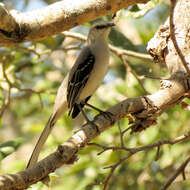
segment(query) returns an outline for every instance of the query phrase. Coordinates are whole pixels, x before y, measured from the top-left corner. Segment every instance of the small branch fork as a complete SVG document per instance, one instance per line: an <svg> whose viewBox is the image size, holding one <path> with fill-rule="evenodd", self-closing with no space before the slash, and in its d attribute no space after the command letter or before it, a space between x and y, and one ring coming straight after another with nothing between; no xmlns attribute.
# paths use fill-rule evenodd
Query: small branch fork
<svg viewBox="0 0 190 190"><path fill-rule="evenodd" d="M174 181L177 177L178 176L181 174L182 174L183 178L184 181L186 178L185 173L185 169L187 165L190 161L190 156L188 157L187 158L175 172L169 179L163 187L163 188L160 189L162 190L166 190Z"/></svg>
<svg viewBox="0 0 190 190"><path fill-rule="evenodd" d="M32 89L27 88L27 89L20 88L20 87L10 81L6 73L5 64L6 63L2 63L2 70L3 76L5 80L8 85L8 94L6 103L1 108L0 116L2 116L5 110L5 108L7 108L11 101L11 96L10 98L11 93L11 89L14 88L19 89L17 90L27 92L31 93L34 93L38 95L39 97L40 102L42 107L43 107L43 104L41 98L41 93L44 91L39 91L39 92Z"/></svg>
<svg viewBox="0 0 190 190"><path fill-rule="evenodd" d="M6 65L5 67L6 63L4 61L1 66L2 66L2 71L3 77L8 86L8 88L7 97L6 95L3 101L3 105L0 108L0 117L2 117L4 112L7 108L11 102L11 89L15 88L16 89L23 92L32 93L37 94L39 98L41 106L42 109L43 107L43 105L41 97L41 93L49 93L43 90L41 91L36 91L32 89L28 88L22 88L20 87L16 84L11 82L6 72Z"/></svg>
<svg viewBox="0 0 190 190"><path fill-rule="evenodd" d="M138 53L133 51L121 49L116 47L112 45L109 45L110 50L115 54L118 55L120 54L133 57L136 58L146 60L152 62L153 60L153 58L148 54ZM86 41L87 37L81 34L73 32L67 31L65 31L61 33L64 37L69 37L77 39L82 41Z"/></svg>
<svg viewBox="0 0 190 190"><path fill-rule="evenodd" d="M33 94L37 94L39 98L40 102L41 108L43 108L43 104L41 96L42 93L51 94L55 94L52 92L47 90L43 90L37 91L30 88L24 88L18 87L20 86L15 83L11 82L11 81L8 76L6 69L6 59L4 60L2 60L2 64L1 66L3 78L4 79L3 82L6 82L8 86L7 90L7 94L3 99L3 103L1 107L0 108L0 117L2 117L5 111L8 107L11 102L12 98L11 97L11 90L14 88L21 92L31 93ZM66 52L71 50L75 50L80 48L81 44L79 46L67 47L65 48L63 47L51 50L40 52L40 53L35 50L35 49L28 47L19 46L19 45L14 47L16 50L23 51L35 54L39 59L42 55L46 54L50 54L53 50L57 50L59 49Z"/></svg>
<svg viewBox="0 0 190 190"><path fill-rule="evenodd" d="M95 146L100 147L98 148L104 149L97 154L99 155L109 150L115 151L122 150L128 152L128 154L127 154L114 164L110 166L104 167L104 169L110 169L108 176L105 179L102 183L104 185L103 190L107 190L106 189L108 185L109 181L113 175L114 172L117 168L119 166L125 161L133 155L138 152L139 152L152 149L153 148L157 148L157 151L155 159L156 162L159 158L159 154L161 146L167 144L172 145L183 141L189 138L190 136L190 132L184 134L180 136L173 139L167 140L161 140L149 145L139 147L135 148L128 148L124 146L123 141L123 134L130 128L128 128L123 131L123 133L120 129L121 146L106 146L95 143L88 143L88 145ZM175 179L180 173L184 173L184 170L187 164L190 160L190 157L189 157L176 172L168 181L162 190L166 190L169 186Z"/></svg>

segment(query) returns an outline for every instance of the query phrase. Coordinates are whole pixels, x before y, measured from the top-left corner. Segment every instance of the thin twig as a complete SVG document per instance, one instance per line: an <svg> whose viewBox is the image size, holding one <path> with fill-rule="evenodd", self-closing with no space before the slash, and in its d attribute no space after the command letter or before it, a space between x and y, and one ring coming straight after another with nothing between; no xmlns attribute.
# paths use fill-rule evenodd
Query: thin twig
<svg viewBox="0 0 190 190"><path fill-rule="evenodd" d="M157 149L156 158L155 156L155 160L156 162L159 158L160 152L160 146L158 146Z"/></svg>
<svg viewBox="0 0 190 190"><path fill-rule="evenodd" d="M183 170L182 173L183 180L186 180L185 170Z"/></svg>
<svg viewBox="0 0 190 190"><path fill-rule="evenodd" d="M173 20L174 19L173 14L174 16L174 11L176 3L176 0L171 0L170 16L170 36L176 51L181 60L182 63L185 68L188 75L190 75L190 71L188 67L188 63L186 61L184 56L183 55L183 54L178 45L175 34L175 28Z"/></svg>
<svg viewBox="0 0 190 190"><path fill-rule="evenodd" d="M141 80L136 73L132 68L126 61L122 55L118 55L121 61L125 66L127 71L132 73L139 83L145 94L149 94L149 92L145 89Z"/></svg>
<svg viewBox="0 0 190 190"><path fill-rule="evenodd" d="M124 142L123 135L120 125L120 119L117 123L120 134L121 147L124 147Z"/></svg>
<svg viewBox="0 0 190 190"><path fill-rule="evenodd" d="M11 88L11 84L9 80L8 79L7 74L6 76L5 65L6 64L2 63L2 72L3 76L5 79L8 85L8 95L6 96L2 106L1 105L0 112L0 117L2 117L2 114L3 116L5 110L6 110L10 103Z"/></svg>
<svg viewBox="0 0 190 190"><path fill-rule="evenodd" d="M81 48L81 44L80 44L76 46L66 47L57 47L51 50L45 50L41 52L40 53L36 51L36 50L29 47L27 47L19 46L20 45L16 46L16 49L19 50L27 52L32 53L38 56L39 59L41 56L41 55L50 54L52 51L57 50L61 50L66 52L69 51L73 50L77 50Z"/></svg>
<svg viewBox="0 0 190 190"><path fill-rule="evenodd" d="M28 47L26 47L18 45L15 47L17 51L19 50L27 52L32 53L38 56L39 59L41 55L41 54L36 51L35 50L35 49Z"/></svg>
<svg viewBox="0 0 190 190"><path fill-rule="evenodd" d="M106 167L104 167L104 169L108 169L111 168L111 169L108 176L106 178L103 183L104 185L103 190L106 190L108 183L111 177L112 177L115 170L120 164L133 155L133 153L129 153L131 154L126 155L113 165Z"/></svg>
<svg viewBox="0 0 190 190"><path fill-rule="evenodd" d="M2 69L3 77L8 85L8 93L7 100L6 98L4 105L1 107L0 112L1 110L0 115L1 116L2 116L5 110L8 106L10 103L11 97L10 99L11 93L11 89L14 88L19 89L17 90L22 91L36 94L38 95L41 107L41 109L43 108L43 104L41 96L41 92L42 93L46 92L44 90L38 91L32 90L34 89L26 88L22 88L18 86L14 83L11 82L8 77L6 73L5 64L6 63L2 63Z"/></svg>
<svg viewBox="0 0 190 190"><path fill-rule="evenodd" d="M177 177L178 176L182 173L182 175L184 175L184 171L187 165L190 161L190 155L185 161L175 172L169 179L166 183L163 188L160 189L162 190L166 190L174 181Z"/></svg>
<svg viewBox="0 0 190 190"><path fill-rule="evenodd" d="M124 55L134 57L140 59L141 59L152 62L153 60L153 59L150 55L141 53L133 52L135 51L125 50L121 49L116 47L112 45L109 45L110 50L115 54L118 55ZM86 41L87 37L81 34L73 32L63 31L65 32L60 33L64 36L67 37L71 37L79 40Z"/></svg>
<svg viewBox="0 0 190 190"><path fill-rule="evenodd" d="M129 148L118 146L120 147L114 146L106 146L95 143L88 143L88 145L91 145L96 146L101 148L105 151L110 150L114 151L119 150L123 150L128 152L135 153L137 152L146 150L151 149L155 147L159 147L163 145L168 144L172 145L185 140L186 139L190 137L190 132L186 133L173 139L167 140L160 140L152 144L147 145L133 148Z"/></svg>
<svg viewBox="0 0 190 190"><path fill-rule="evenodd" d="M38 91L28 88L23 88L19 87L16 83L11 82L11 81L7 75L6 70L5 64L7 63L2 63L2 72L4 80L7 84L8 86L8 95L4 98L3 103L3 104L0 108L0 116L2 116L4 112L7 108L9 105L11 101L11 89L14 88L20 91L29 93L33 93L37 95L38 95L41 107L42 110L43 108L43 104L41 96L42 93L45 93L50 94L50 92L44 90ZM40 53L38 52L34 49L18 45L13 48L17 48L18 50L27 52L32 53L38 56L39 59L40 57L40 56L45 54L49 54L54 50L62 50L66 52L72 50L80 49L81 45L81 43L77 46L66 47L56 48L52 50L46 50Z"/></svg>
<svg viewBox="0 0 190 190"><path fill-rule="evenodd" d="M148 78L156 80L172 80L169 78L163 78L156 76L142 75L138 77L141 79Z"/></svg>
<svg viewBox="0 0 190 190"><path fill-rule="evenodd" d="M110 166L104 167L104 169L111 169L108 176L106 178L103 183L104 185L104 186L103 190L106 190L106 188L110 179L112 176L116 168L123 162L134 154L138 152L151 149L155 147L159 148L158 149L157 152L157 156L156 156L158 159L158 156L160 149L161 146L167 144L173 145L174 144L181 142L190 137L190 132L189 132L173 139L167 140L161 140L149 145L143 146L138 147L134 148L119 147L113 146L106 146L95 143L88 143L88 145L91 145L96 146L103 149L102 151L97 154L99 155L108 150L116 151L119 150L123 150L129 152L128 154L127 154L122 158L114 164ZM180 173L182 171L181 169ZM162 190L164 190L163 188Z"/></svg>

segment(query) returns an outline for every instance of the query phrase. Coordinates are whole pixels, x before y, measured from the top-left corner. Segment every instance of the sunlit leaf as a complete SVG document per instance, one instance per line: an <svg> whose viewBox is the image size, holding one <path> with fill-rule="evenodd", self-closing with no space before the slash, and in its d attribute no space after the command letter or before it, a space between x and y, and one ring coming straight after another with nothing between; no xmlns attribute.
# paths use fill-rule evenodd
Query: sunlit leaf
<svg viewBox="0 0 190 190"><path fill-rule="evenodd" d="M1 145L0 143L0 161L17 150L19 147L20 146L21 146L24 141L24 138L16 138L16 139L2 143Z"/></svg>

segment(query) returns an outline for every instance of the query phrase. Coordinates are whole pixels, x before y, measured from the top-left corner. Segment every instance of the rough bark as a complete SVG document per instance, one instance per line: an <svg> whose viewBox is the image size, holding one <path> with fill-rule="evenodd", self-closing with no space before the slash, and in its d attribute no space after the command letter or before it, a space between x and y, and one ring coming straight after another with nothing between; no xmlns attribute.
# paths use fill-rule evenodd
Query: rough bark
<svg viewBox="0 0 190 190"><path fill-rule="evenodd" d="M170 32L170 25L169 18L168 18L165 24L161 26L157 33L156 33L154 37L148 44L147 50L148 50L150 54L154 57L155 62L160 62L166 64L167 68L168 68L171 75L173 75L179 73L187 74L185 69L178 55L171 39ZM177 43L187 63L190 63L190 53L189 49L190 39L190 16L189 12L190 10L190 4L189 0L179 0L175 7L173 18L173 22L174 26L173 27L175 31L174 33L176 40Z"/></svg>
<svg viewBox="0 0 190 190"><path fill-rule="evenodd" d="M107 14L112 14L116 12L121 9L125 8L131 5L138 3L145 3L149 0L113 0L115 1L107 0L72 0L72 4L70 0L64 0L52 4L43 8L37 10L24 13L19 12L15 10L8 11L5 6L1 2L0 7L0 14L1 18L0 27L0 46L16 45L15 44L27 41L33 41L40 40L69 29Z"/></svg>

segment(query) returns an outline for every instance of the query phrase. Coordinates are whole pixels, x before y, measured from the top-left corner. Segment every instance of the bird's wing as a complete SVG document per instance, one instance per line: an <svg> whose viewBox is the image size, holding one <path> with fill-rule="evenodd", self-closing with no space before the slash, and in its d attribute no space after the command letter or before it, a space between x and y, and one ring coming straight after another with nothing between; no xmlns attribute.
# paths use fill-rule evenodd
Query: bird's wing
<svg viewBox="0 0 190 190"><path fill-rule="evenodd" d="M91 72L94 66L95 60L95 58L88 47L84 47L76 61L70 73L69 78L67 90L67 101L69 109L71 110L75 104L78 99L80 95L81 90L83 89L89 78Z"/></svg>

